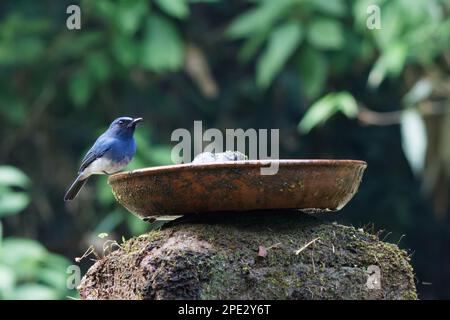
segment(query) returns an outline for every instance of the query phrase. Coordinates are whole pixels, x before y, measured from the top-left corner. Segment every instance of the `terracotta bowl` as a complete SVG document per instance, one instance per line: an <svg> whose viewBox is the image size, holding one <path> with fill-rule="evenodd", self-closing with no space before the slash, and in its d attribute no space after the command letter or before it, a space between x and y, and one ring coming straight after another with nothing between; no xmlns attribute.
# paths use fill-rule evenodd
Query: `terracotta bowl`
<svg viewBox="0 0 450 320"><path fill-rule="evenodd" d="M363 161L351 160L276 160L280 166L276 175L261 175L260 168L267 165L270 161L264 160L248 160L243 161L217 163L172 165L148 168L115 174L109 177L108 181L118 202L131 212L142 218L151 218L160 216L181 215L189 213L202 213L222 211L230 212L272 209L297 209L310 212L341 210L357 191L367 164Z"/></svg>

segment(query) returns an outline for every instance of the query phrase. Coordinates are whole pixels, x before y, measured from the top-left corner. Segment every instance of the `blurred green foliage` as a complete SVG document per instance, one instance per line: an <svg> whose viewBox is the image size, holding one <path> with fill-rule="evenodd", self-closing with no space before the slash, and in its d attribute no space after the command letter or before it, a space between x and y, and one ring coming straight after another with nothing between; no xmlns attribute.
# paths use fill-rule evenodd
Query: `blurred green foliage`
<svg viewBox="0 0 450 320"><path fill-rule="evenodd" d="M106 233L116 239L142 233L151 228L118 206L104 177L96 177L90 181L75 202L64 205L62 196L75 175L81 157L110 121L120 115L143 116L146 122L136 131L138 152L129 169L170 163L170 133L177 128L191 128L194 120L203 120L205 127L228 128L280 128L280 150L282 158L359 158L369 161L369 169L359 194L346 209L345 219L350 223L374 222L378 227L409 234L404 244L415 249L414 264L420 278L438 284L421 290L430 297L450 296L450 268L436 272L430 264L444 265L450 261L441 254L450 244L449 224L435 222L432 213L448 213L450 165L450 117L446 111L432 117L422 114L429 103L449 109L448 52L450 45L450 0L263 0L240 1L198 0L142 0L50 1L13 0L0 2L0 135L0 163L13 164L0 168L0 210L7 248L17 247L17 258L10 257L29 271L18 274L10 261L0 262L0 276L14 288L2 297L15 297L17 285L41 285L22 290L55 297L67 295L61 282L65 261L54 262L51 254L39 244L21 238L37 238L47 247L72 259L98 240L97 234ZM65 27L67 6L75 3L81 6L81 30L69 30ZM367 28L369 5L378 5L381 10L381 30ZM53 283L41 274L61 273ZM427 190L435 197L428 201L420 191ZM359 126L357 121L384 126ZM18 262L29 254L31 262ZM81 265L86 268L91 262L84 260ZM389 112L388 121L381 115ZM14 168L21 168L28 177Z"/></svg>
<svg viewBox="0 0 450 320"><path fill-rule="evenodd" d="M367 87L375 89L388 77L399 77L408 65L426 68L435 63L435 58L441 56L450 46L450 20L446 14L450 6L450 1L433 0L403 1L346 1L342 0L332 1L283 0L279 1L263 0L235 18L228 29L228 35L234 39L245 39L240 55L246 60L255 58L258 48L263 46L262 53L256 57L256 83L263 88L267 88L286 65L290 63L297 63L301 75L304 80L302 93L311 101L327 90L326 79L338 75L356 65L366 65L371 68L367 78ZM340 111L349 118L356 118L358 111L357 101L347 92L334 92L326 95L311 106L299 124L299 130L305 134L319 124L323 123L335 113ZM423 172L426 154L426 133L424 121L418 113L409 112L401 118L403 147L406 156L415 172ZM379 21L379 29L369 29L368 24L371 15ZM407 108L421 102L405 99ZM369 9L375 6L380 10L375 13ZM348 24L353 19L353 25Z"/></svg>
<svg viewBox="0 0 450 320"><path fill-rule="evenodd" d="M66 288L66 269L70 264L67 259L59 255L50 253L37 241L30 239L11 237L3 238L2 223L0 219L0 299L12 299L16 300L33 299L63 299L73 293ZM10 166L0 166L0 218L18 213L27 207L29 200L29 196L25 190L30 182L27 176L17 168ZM14 191L19 187L22 191Z"/></svg>
<svg viewBox="0 0 450 320"><path fill-rule="evenodd" d="M330 93L319 100L312 105L299 124L299 130L304 133L308 133L312 129L330 118L334 113L341 112L345 115L350 118L356 117L358 110L357 102L352 95L347 92L338 92L336 93Z"/></svg>
<svg viewBox="0 0 450 320"><path fill-rule="evenodd" d="M30 200L26 192L13 190L15 188L26 188L30 182L27 176L21 171L14 167L10 166L0 166L0 218L8 215L15 214L21 211L26 208Z"/></svg>

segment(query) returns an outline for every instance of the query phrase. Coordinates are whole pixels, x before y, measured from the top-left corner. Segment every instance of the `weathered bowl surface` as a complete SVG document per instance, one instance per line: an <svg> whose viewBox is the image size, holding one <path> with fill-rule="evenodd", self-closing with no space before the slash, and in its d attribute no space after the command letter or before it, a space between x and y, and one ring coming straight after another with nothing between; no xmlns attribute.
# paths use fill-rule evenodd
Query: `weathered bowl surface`
<svg viewBox="0 0 450 320"><path fill-rule="evenodd" d="M110 176L108 181L117 200L131 212L142 218L193 213L202 213L222 211L247 211L261 209L299 209L305 211L333 211L341 209L354 195L357 191L367 164L363 161L349 160L248 160L234 162L172 165L140 169ZM265 167L272 161L277 161L279 165L278 173L274 175L261 175L260 168Z"/></svg>

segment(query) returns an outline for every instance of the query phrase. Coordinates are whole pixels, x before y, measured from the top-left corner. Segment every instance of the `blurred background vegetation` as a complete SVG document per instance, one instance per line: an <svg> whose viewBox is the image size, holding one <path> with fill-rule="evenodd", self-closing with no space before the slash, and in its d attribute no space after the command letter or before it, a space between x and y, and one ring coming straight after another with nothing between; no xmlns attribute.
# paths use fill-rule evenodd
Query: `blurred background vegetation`
<svg viewBox="0 0 450 320"><path fill-rule="evenodd" d="M194 120L203 120L204 127L229 128L280 128L280 157L285 158L345 158L366 160L369 166L358 194L342 212L331 217L339 222L384 231L383 239L411 250L420 298L450 298L450 77L450 0L255 0L251 1L187 0L133 0L57 1L5 0L0 3L0 283L0 298L11 299L76 297L76 292L66 289L66 268L91 245L101 249L105 234L113 241L142 233L150 228L116 204L104 176L92 179L74 203L64 203L62 199L78 168L80 158L113 118L123 115L145 117L146 123L137 130L138 154L129 169L170 163L171 133L176 128L192 128ZM81 30L68 30L66 9L71 3L81 6ZM369 7L375 4L381 8L381 29L369 30L366 22L374 14ZM80 264L84 272L93 262L85 258Z"/></svg>

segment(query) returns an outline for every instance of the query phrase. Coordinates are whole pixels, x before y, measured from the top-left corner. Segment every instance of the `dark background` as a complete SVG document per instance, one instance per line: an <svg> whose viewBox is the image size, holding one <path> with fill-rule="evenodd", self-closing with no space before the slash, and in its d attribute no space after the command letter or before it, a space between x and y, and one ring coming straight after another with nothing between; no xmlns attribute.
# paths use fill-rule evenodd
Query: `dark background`
<svg viewBox="0 0 450 320"><path fill-rule="evenodd" d="M75 202L63 203L63 195L75 176L81 157L99 134L118 116L142 116L147 121L137 130L138 154L128 168L170 164L171 132L178 128L193 129L193 120L202 120L204 128L280 129L280 158L310 158L363 159L369 164L358 194L341 212L332 215L330 219L376 232L384 230L380 237L410 251L420 299L450 298L450 217L449 202L450 158L449 70L450 64L450 1L438 0L346 1L342 0L188 1L147 0L47 1L15 1L0 2L0 232L0 298L11 299L40 298L59 299L77 294L66 289L66 268L92 244L101 255L104 233L117 242L150 229L115 202L104 177L92 178ZM68 30L66 7L75 3L81 6L81 30ZM373 11L367 10L370 4L379 4L382 29L372 30L367 27L367 19L373 18ZM81 263L82 273L93 263L86 257Z"/></svg>

